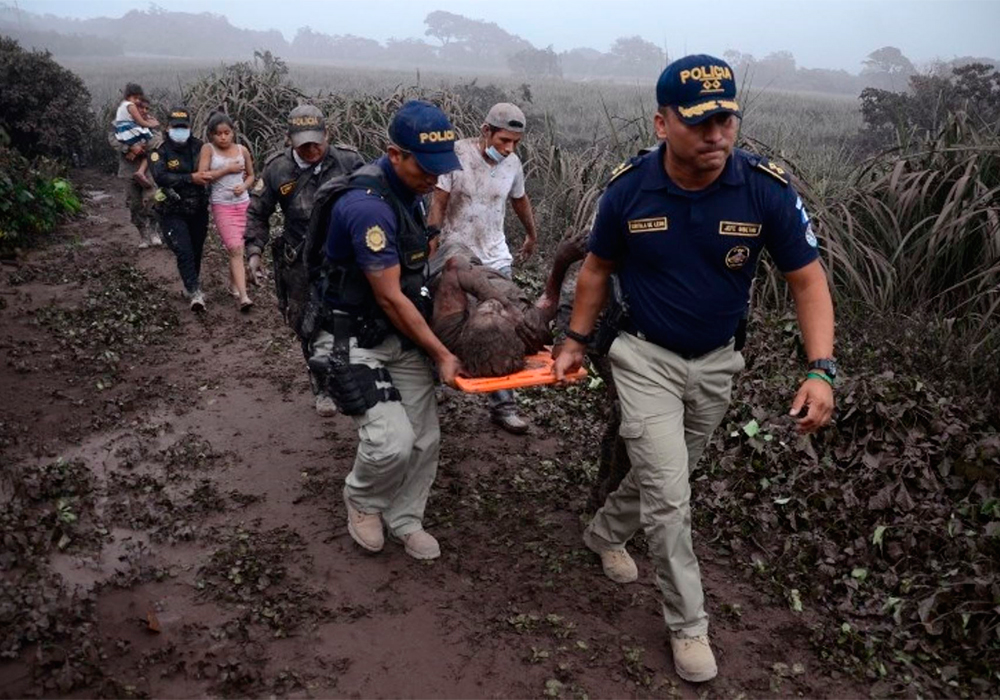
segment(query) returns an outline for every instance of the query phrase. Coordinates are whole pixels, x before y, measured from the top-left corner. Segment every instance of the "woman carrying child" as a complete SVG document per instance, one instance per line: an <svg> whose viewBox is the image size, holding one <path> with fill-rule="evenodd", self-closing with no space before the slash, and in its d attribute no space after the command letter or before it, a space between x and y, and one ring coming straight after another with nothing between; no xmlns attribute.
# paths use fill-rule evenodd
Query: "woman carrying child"
<svg viewBox="0 0 1000 700"><path fill-rule="evenodd" d="M147 175L148 162L145 157L145 151L150 149L150 144L154 135L151 130L160 126L158 121L139 106L145 99L142 87L135 83L128 83L124 90L123 99L118 106L113 123L115 138L123 147L128 147L133 159L140 161L132 177L145 188L152 188L153 184Z"/></svg>
<svg viewBox="0 0 1000 700"><path fill-rule="evenodd" d="M254 181L254 172L251 154L245 146L237 144L234 123L228 115L216 111L209 117L207 127L208 142L201 149L198 168L199 172L207 173L211 178L210 202L214 222L229 256L231 291L239 300L239 309L244 312L249 311L253 304L247 294L244 261L244 234L247 219L246 214L250 199L249 190Z"/></svg>

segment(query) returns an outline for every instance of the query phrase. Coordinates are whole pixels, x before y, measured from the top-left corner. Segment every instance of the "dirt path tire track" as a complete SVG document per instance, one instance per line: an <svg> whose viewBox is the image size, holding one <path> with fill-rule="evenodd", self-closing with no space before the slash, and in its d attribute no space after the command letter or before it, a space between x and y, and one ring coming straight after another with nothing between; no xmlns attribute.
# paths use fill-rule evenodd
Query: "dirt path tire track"
<svg viewBox="0 0 1000 700"><path fill-rule="evenodd" d="M225 260L213 233L204 267L208 314L195 317L182 300L171 254L163 249L139 251L115 179L85 171L75 178L83 190L113 195L90 200L87 219L70 223L18 268L3 267L0 386L5 397L0 426L5 464L81 460L95 475L98 497L92 517L108 534L50 554L48 567L95 599L92 636L103 652L93 675L77 681L71 693L162 696L251 695L374 697L693 697L862 696L866 688L823 667L809 645L810 615L795 615L783 601L770 601L704 545L700 552L720 666L720 678L701 688L681 682L673 673L649 561L639 554L640 582L623 588L603 579L597 559L579 543L580 517L588 492L587 472L575 463L597 451L594 436L571 427L518 439L498 432L489 424L484 403L449 392L442 409L442 465L428 508L428 528L440 538L444 554L436 563L415 563L393 542L379 556L364 555L346 535L340 489L353 457L354 439L350 420L315 416L298 348L278 319L271 293L254 289L257 306L250 315L240 315L225 290ZM44 355L54 344L49 327L36 323L40 308L72 308L95 289L96 271L132 261L159 289L178 322L155 343L128 351L109 389L94 390L95 376ZM33 663L30 643L16 659L0 662L0 695L65 694L71 689L45 684L52 670ZM527 411L542 424L556 394L526 391ZM150 613L161 631L150 632Z"/></svg>

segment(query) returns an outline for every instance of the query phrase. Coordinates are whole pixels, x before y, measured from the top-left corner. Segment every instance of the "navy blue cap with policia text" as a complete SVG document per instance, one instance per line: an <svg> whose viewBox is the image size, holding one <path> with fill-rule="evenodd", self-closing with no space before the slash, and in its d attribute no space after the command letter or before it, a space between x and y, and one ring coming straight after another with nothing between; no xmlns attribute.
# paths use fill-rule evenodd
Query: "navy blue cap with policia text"
<svg viewBox="0 0 1000 700"><path fill-rule="evenodd" d="M435 175L442 175L462 167L454 150L457 134L445 113L438 107L426 101L413 100L404 104L394 116L389 126L389 136L392 142L401 149L412 154L421 168L426 172Z"/></svg>
<svg viewBox="0 0 1000 700"><path fill-rule="evenodd" d="M729 113L741 117L741 109L736 99L736 85L732 69L724 60L711 56L702 54L688 56L675 60L664 69L657 82L656 91L658 105L673 107L683 122L693 126L716 114Z"/></svg>

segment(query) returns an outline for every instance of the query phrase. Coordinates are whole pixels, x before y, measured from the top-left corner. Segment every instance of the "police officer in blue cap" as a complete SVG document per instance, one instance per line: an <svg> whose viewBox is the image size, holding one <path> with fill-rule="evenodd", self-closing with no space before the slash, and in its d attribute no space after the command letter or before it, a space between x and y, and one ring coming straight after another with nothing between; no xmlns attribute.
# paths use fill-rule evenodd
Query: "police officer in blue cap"
<svg viewBox="0 0 1000 700"><path fill-rule="evenodd" d="M604 304L610 274L617 273L630 313L610 349L609 358L621 403L621 429L633 468L584 530L584 544L600 555L605 575L623 584L637 579L637 568L624 546L641 527L645 531L662 599L677 674L692 682L708 681L718 673L708 637L708 623L698 563L692 546L689 478L708 440L728 409L733 376L745 367L734 340L746 311L757 262L765 248L784 275L794 299L809 365L790 408L802 432L811 432L829 423L834 404L832 386L837 367L833 359L834 317L832 302L808 214L781 167L734 147L741 116L732 69L722 59L696 54L672 62L661 74L656 89L659 108L653 120L661 146L616 168L601 200L577 286L568 339L554 369L558 378L580 365L598 313Z"/></svg>
<svg viewBox="0 0 1000 700"><path fill-rule="evenodd" d="M384 544L383 523L415 559L433 559L440 555L439 543L422 526L425 505L437 470L440 437L431 360L436 364L441 381L453 386L460 364L427 325L432 305L426 283L432 235L426 226L423 196L432 192L439 176L461 167L454 151L456 132L444 112L425 101L409 101L401 107L390 122L388 152L378 160L321 187L307 240L306 260L314 283L325 308L312 344L311 366L322 373L339 410L355 419L360 442L352 470L346 478L344 490L350 536L365 550L379 552Z"/></svg>

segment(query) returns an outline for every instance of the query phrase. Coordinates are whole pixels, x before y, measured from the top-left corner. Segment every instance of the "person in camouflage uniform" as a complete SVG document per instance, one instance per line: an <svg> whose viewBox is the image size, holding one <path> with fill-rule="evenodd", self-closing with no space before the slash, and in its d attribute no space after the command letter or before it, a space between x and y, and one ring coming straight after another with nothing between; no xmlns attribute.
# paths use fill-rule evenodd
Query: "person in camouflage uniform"
<svg viewBox="0 0 1000 700"><path fill-rule="evenodd" d="M134 177L141 160L131 153L129 148L118 141L113 131L108 133L108 142L118 154L118 164L117 177L125 182L126 203L131 222L139 232L139 248L163 245L158 231L157 220L152 210L152 195L154 190L144 188Z"/></svg>
<svg viewBox="0 0 1000 700"><path fill-rule="evenodd" d="M302 340L305 353L309 338L303 336L302 322L309 291L306 269L301 260L302 249L317 191L322 184L334 177L351 173L365 163L357 151L347 146L329 144L323 112L313 105L300 105L289 113L288 130L290 146L269 158L252 193L247 215L245 245L249 268L254 282L259 284L263 276L262 252L270 241L271 246L275 284L279 308L286 322ZM318 414L327 416L336 414L335 404L310 374ZM270 232L270 218L279 206L284 219L281 233L272 239Z"/></svg>

